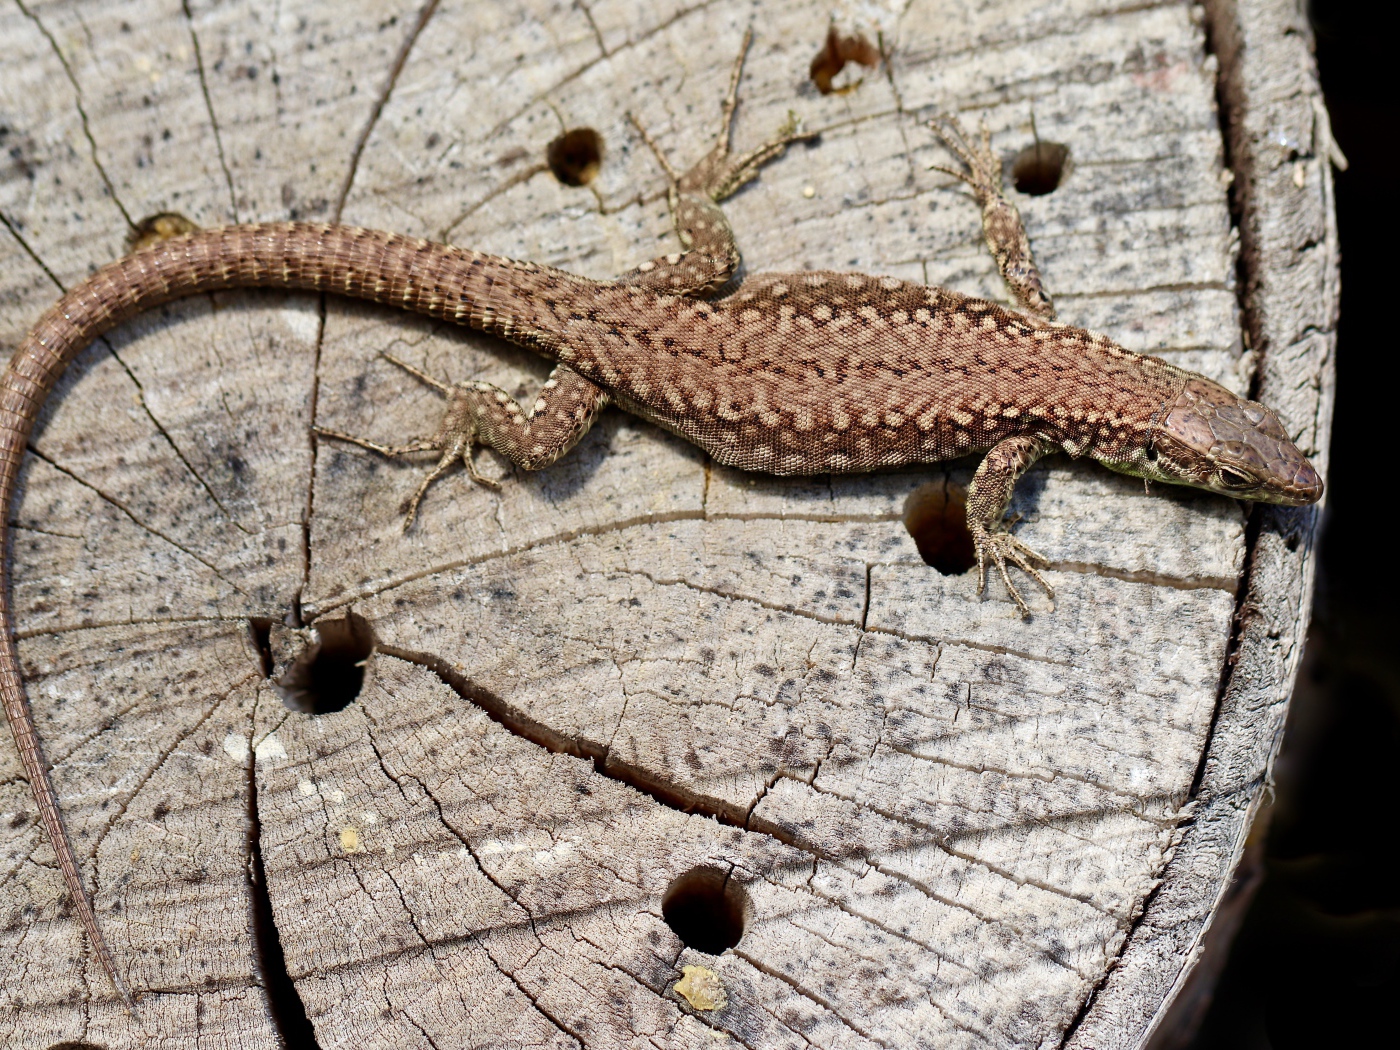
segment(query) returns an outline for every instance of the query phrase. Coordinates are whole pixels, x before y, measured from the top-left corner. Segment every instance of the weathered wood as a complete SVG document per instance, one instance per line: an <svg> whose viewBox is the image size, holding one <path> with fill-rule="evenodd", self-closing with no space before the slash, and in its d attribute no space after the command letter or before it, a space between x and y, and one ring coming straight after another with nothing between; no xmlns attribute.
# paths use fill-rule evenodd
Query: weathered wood
<svg viewBox="0 0 1400 1050"><path fill-rule="evenodd" d="M1314 453L1319 469L1326 471L1334 394L1334 349L1339 296L1338 249L1332 177L1333 163L1345 163L1332 138L1316 75L1305 8L1292 0L1207 0L1209 39L1222 64L1220 91L1243 248L1245 326L1260 354L1256 388ZM1069 1046L1079 1050L1119 1044L1127 1032L1145 1044L1159 1028L1163 1043L1193 1019L1187 1003L1180 1018L1168 1017L1168 1008L1189 977L1219 907L1229 892L1281 740L1289 700L1302 656L1312 602L1314 544L1321 508L1301 512L1260 507L1251 530L1251 546L1232 661L1223 677L1219 710L1195 789L1196 813L1115 969L1099 992Z"/></svg>
<svg viewBox="0 0 1400 1050"><path fill-rule="evenodd" d="M437 396L375 356L385 347L438 375L531 390L544 365L505 344L373 307L297 294L227 293L174 304L122 327L79 359L34 442L12 555L23 658L37 720L110 943L145 999L135 1022L116 1005L70 916L14 755L0 746L0 1040L7 1044L273 1046L288 1023L256 901L269 898L286 967L321 1046L451 1046L1136 1046L1150 1033L1228 881L1283 718L1307 611L1313 516L1257 513L1202 494L1154 491L1086 465L1050 460L1018 492L1024 538L1052 556L1058 607L1025 625L1001 593L925 567L899 517L919 484L969 478L966 462L925 473L777 481L729 472L649 425L612 413L556 468L522 477L485 452L500 493L449 476L405 537L397 511L422 469L309 438L310 421L395 441L433 426ZM11 346L60 288L121 251L128 219L175 209L202 223L332 215L607 276L672 246L659 171L623 116L632 109L682 164L705 148L743 26L755 23L738 137L754 143L794 108L824 133L820 146L792 151L727 206L751 269L860 268L1001 296L967 193L925 165L946 159L918 118L940 109L986 115L1005 156L1042 137L1070 146L1071 174L1054 194L1019 200L1060 314L1245 390L1254 379L1310 452L1326 447L1335 264L1324 128L1287 0L1222 0L1210 10L1216 63L1195 7L1081 0L873 9L890 61L845 94L819 95L807 72L828 31L820 4L480 3L386 13L380 4L21 3L1 11L0 123L8 164L0 181L0 340ZM363 615L382 643L358 700L334 715L289 715L272 689L248 621ZM731 871L747 900L743 939L719 958L686 947L662 918L668 884L705 867ZM566 187L541 164L550 139L587 125L607 148L595 182ZM1224 86L1249 282L1242 319L1217 92ZM279 669L304 640L278 625L269 638ZM697 983L674 987L696 965L717 975L723 1005ZM1273 131L1286 123L1301 147L1279 160Z"/></svg>

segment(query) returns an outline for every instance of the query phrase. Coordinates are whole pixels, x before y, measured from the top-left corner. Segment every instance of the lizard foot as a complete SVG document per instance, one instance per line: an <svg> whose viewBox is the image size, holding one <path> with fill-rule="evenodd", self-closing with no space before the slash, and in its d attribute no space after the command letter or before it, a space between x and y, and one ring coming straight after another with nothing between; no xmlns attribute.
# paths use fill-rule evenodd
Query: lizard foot
<svg viewBox="0 0 1400 1050"><path fill-rule="evenodd" d="M1000 160L992 150L990 132L985 121L981 121L979 139L973 140L956 116L946 115L930 121L930 127L962 164L960 170L933 164L928 168L951 176L970 186L982 209L984 236L1002 274L1020 309L1047 320L1055 320L1055 307L1045 291L1026 236L1024 224L1016 207L1005 195Z"/></svg>
<svg viewBox="0 0 1400 1050"><path fill-rule="evenodd" d="M962 163L964 169L956 169L939 165L929 165L927 170L935 170L951 176L969 185L983 205L1003 195L1003 187L1001 165L991 146L990 131L984 120L980 125L980 141L975 141L970 137L957 117L952 115L937 116L929 122L929 127Z"/></svg>
<svg viewBox="0 0 1400 1050"><path fill-rule="evenodd" d="M408 532L415 520L421 502L430 486L441 477L460 459L473 481L491 489L500 489L499 482L484 476L477 469L474 453L478 443L478 428L468 389L446 384L386 352L382 356L449 398L449 406L436 432L430 437L417 439L401 446L388 446L348 433L315 425L312 430L320 436L347 442L391 458L422 452L441 452L439 462L424 479L414 494L400 505L399 512L404 515L403 531Z"/></svg>
<svg viewBox="0 0 1400 1050"><path fill-rule="evenodd" d="M1048 566L1049 560L1007 532L978 529L973 534L979 577L978 594L982 593L986 585L986 572L988 560L995 566L1023 618L1030 618L1031 610L1011 579L1007 566L1008 561L1027 574L1043 588L1051 600L1051 612L1054 608L1054 591L1035 565Z"/></svg>
<svg viewBox="0 0 1400 1050"><path fill-rule="evenodd" d="M745 58L752 41L752 27L746 32L733 68L722 111L721 126L715 144L708 154L683 174L677 174L662 151L634 114L627 114L643 140L652 151L670 180L672 197L697 196L719 203L757 176L763 166L783 153L791 143L816 139L820 132L803 131L801 119L792 111L772 138L755 149L736 157L730 156L732 128L739 98L738 90Z"/></svg>

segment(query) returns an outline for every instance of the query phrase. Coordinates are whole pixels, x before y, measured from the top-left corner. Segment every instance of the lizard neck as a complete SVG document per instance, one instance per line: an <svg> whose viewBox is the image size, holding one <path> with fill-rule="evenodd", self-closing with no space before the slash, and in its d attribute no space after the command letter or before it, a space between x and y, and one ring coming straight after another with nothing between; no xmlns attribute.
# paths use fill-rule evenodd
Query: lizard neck
<svg viewBox="0 0 1400 1050"><path fill-rule="evenodd" d="M1096 365L1095 396L1076 401L1071 410L1071 426L1055 442L1071 456L1087 456L1115 470L1137 473L1134 468L1147 462L1154 432L1161 424L1166 409L1178 398L1193 374L1153 356L1136 354L1111 344L1107 349L1094 348L1090 358Z"/></svg>

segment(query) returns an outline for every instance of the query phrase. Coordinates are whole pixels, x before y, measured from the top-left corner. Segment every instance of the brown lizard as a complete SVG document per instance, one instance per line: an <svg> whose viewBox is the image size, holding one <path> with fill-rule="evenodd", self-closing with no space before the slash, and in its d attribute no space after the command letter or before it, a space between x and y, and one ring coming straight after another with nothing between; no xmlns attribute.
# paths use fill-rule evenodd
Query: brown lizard
<svg viewBox="0 0 1400 1050"><path fill-rule="evenodd" d="M1036 567L1046 561L1010 534L1004 517L1016 480L1040 457L1054 450L1092 458L1119 472L1265 502L1300 506L1319 499L1323 483L1270 410L1165 361L1127 351L1102 335L1054 322L1017 209L1002 193L1001 170L986 131L974 142L951 117L931 125L964 166L947 172L971 186L982 206L984 235L1021 312L936 287L856 273L814 272L751 276L725 298L702 298L729 282L741 258L719 205L802 134L792 117L771 142L733 158L729 146L744 51L740 51L723 108L722 130L714 148L686 174L676 175L645 131L637 127L668 173L671 214L684 251L644 263L613 281L594 281L544 266L391 234L338 225L290 223L244 225L166 235L98 271L54 305L25 337L0 380L0 506L11 507L27 442L41 408L68 363L99 334L151 306L200 292L242 287L303 288L370 300L473 326L529 348L558 363L533 403L525 407L495 385L475 382L448 387L410 368L449 397L449 408L435 435L394 448L319 427L316 432L391 456L434 450L442 458L406 504L405 529L411 525L427 487L460 459L478 482L472 451L489 445L523 470L544 468L572 449L610 402L690 440L724 466L781 475L863 472L985 453L965 500L982 589L990 561L1024 615L1030 612L1008 574L1008 561L1051 590ZM100 930L53 792L19 673L7 576L0 584L0 697L65 884L101 964L125 1003L132 1001Z"/></svg>

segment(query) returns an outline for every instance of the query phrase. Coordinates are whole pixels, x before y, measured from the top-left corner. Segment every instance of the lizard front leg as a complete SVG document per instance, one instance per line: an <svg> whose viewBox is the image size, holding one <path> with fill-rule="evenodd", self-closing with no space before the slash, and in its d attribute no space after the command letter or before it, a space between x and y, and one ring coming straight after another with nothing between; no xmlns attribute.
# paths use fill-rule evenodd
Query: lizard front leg
<svg viewBox="0 0 1400 1050"><path fill-rule="evenodd" d="M1012 292L1021 310L1048 320L1055 320L1055 309L1043 286L1018 209L1004 194L1001 165L991 147L989 130L984 122L981 126L980 143L971 140L956 117L946 116L930 121L930 127L963 164L965 171L935 165L929 167L959 179L971 187L982 208L984 238L997 263L1004 280Z"/></svg>
<svg viewBox="0 0 1400 1050"><path fill-rule="evenodd" d="M1008 561L1020 568L1044 588L1053 601L1053 590L1034 564L1048 565L1048 560L1011 535L1004 517L1017 481L1038 459L1054 449L1048 442L1038 436L1016 436L1001 441L989 450L975 474L968 491L966 503L967 524L973 538L979 573L979 593L985 588L987 561L992 561L1023 617L1030 617L1030 609L1010 578L1007 566Z"/></svg>
<svg viewBox="0 0 1400 1050"><path fill-rule="evenodd" d="M355 435L323 427L313 428L319 435L345 441L389 457L428 451L440 452L439 461L400 510L405 514L404 532L412 526L420 504L429 487L461 459L473 481L496 489L498 483L478 473L473 454L477 446L490 446L522 470L536 470L550 465L576 446L611 399L609 393L561 363L553 370L528 412L502 388L483 382L463 382L450 386L385 352L382 356L449 398L449 406L435 434L400 446L386 446Z"/></svg>

